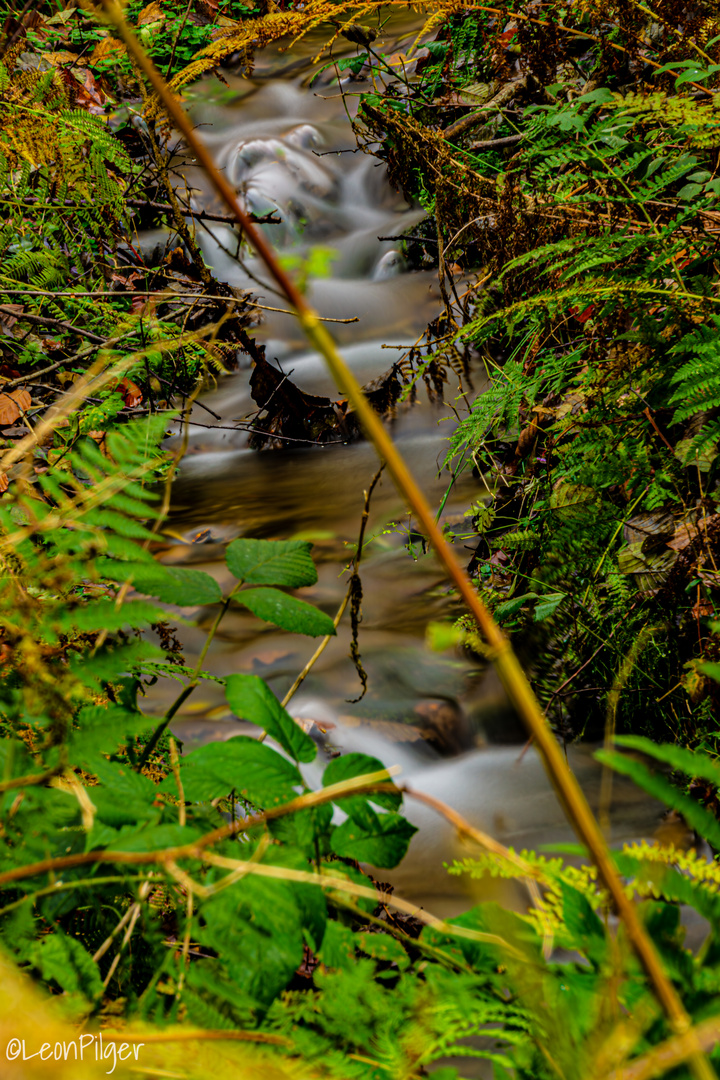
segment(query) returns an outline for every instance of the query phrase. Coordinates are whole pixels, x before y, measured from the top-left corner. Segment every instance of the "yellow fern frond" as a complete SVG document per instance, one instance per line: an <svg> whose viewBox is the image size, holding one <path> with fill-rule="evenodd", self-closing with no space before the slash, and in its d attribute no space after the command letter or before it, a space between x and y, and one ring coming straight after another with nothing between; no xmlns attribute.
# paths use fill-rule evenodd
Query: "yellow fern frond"
<svg viewBox="0 0 720 1080"><path fill-rule="evenodd" d="M659 90L648 94L631 91L625 95L614 93L612 102L607 103L623 112L656 120L658 124L680 126L685 128L689 144L698 148L706 148L720 144L720 94L715 94L710 103L697 101L687 96L669 94Z"/></svg>
<svg viewBox="0 0 720 1080"><path fill-rule="evenodd" d="M175 75L169 84L171 90L178 92L181 88L217 66L227 56L238 52L241 64L251 65L255 51L290 35L291 40L283 50L289 49L315 28L327 22L332 29L328 38L318 51L315 61L327 50L347 26L359 19L370 16L385 6L376 0L365 3L349 2L333 3L329 0L311 0L302 11L273 11L262 17L246 20L219 29L212 43L199 51L188 65ZM158 115L160 106L157 96L152 96L145 109L145 117L152 118ZM338 20L347 17L345 25L338 26ZM402 6L410 7L410 3L403 1Z"/></svg>

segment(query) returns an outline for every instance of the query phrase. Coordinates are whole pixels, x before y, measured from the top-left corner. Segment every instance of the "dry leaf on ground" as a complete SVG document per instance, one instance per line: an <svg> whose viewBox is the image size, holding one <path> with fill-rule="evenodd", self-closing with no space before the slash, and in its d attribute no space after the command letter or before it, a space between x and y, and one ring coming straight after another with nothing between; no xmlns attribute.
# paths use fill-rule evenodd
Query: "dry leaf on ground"
<svg viewBox="0 0 720 1080"><path fill-rule="evenodd" d="M30 393L26 390L18 389L9 394L5 393L0 395L0 426L7 426L12 424L30 407L32 400Z"/></svg>

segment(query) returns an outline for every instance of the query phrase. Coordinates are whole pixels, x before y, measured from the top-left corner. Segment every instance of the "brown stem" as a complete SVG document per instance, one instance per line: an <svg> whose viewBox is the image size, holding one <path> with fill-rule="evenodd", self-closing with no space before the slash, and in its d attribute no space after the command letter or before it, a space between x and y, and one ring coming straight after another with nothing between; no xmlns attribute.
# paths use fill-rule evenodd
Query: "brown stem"
<svg viewBox="0 0 720 1080"><path fill-rule="evenodd" d="M99 345L105 345L107 340L100 336L59 319L41 316L25 312L20 312L0 304L0 314L8 315L22 321L48 328L75 334Z"/></svg>

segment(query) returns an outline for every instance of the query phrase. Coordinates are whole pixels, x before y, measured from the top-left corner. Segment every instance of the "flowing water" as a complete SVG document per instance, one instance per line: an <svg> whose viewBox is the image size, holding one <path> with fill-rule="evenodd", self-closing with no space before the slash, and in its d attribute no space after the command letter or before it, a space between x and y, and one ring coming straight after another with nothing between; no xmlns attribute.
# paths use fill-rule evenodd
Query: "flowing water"
<svg viewBox="0 0 720 1080"><path fill-rule="evenodd" d="M450 802L500 839L525 845L569 835L535 754L519 755L518 731L493 671L453 652L432 652L425 642L426 623L449 612L444 581L435 561L410 542L408 514L386 477L374 493L361 572L364 592L360 645L369 680L367 695L357 703L361 683L350 659L348 618L291 703L290 710L300 718L338 724L337 741L378 754L388 765L397 759L419 786ZM390 187L380 161L359 151L338 87L308 91L300 76L277 71L285 62L275 52L257 82L230 77L228 88L208 80L194 94L195 117L213 154L252 211L275 214L280 222L264 226L280 253L309 272L308 295L324 317L357 321L331 324L345 356L362 383L379 377L441 311L435 274L405 271L394 236L417 225L423 214ZM286 450L249 451L246 432L234 426L257 411L249 392L249 369L244 368L221 380L194 410L191 438L173 494L171 530L179 540L165 552L164 559L205 568L226 588L232 579L223 564L225 543L236 536L312 539L320 582L299 594L333 614L345 592L364 496L378 465L374 452L365 442L323 447L289 444ZM284 634L235 608L224 619L204 666L213 674L260 673L281 698L316 647L314 641ZM432 404L420 393L417 405L400 407L392 426L394 437L433 504L438 505L449 481L439 469L458 409L466 409L460 387L448 386L447 405ZM457 888L440 869L452 850L452 831L418 807L409 811L423 828L399 877L407 895L436 904ZM259 335L269 360L306 392L337 397L319 357L308 351L291 316L267 309ZM206 259L221 280L252 291L266 308L286 306L269 287L257 259L237 257L237 236L229 226L215 225L197 234ZM189 747L199 740L228 738L243 729L225 706L221 687L210 681L194 692L172 725ZM453 487L442 514L462 533L463 510L486 492L481 481L466 472ZM657 811L624 789L618 818L625 836L649 832ZM214 613L198 610L196 627L181 630L189 663L197 656ZM202 176L189 165L185 172L196 206L216 209ZM160 715L178 691L160 683L147 704ZM574 759L587 788L597 787L597 770L583 753ZM317 275L318 248L333 253L328 276ZM443 760L437 750L464 756Z"/></svg>
<svg viewBox="0 0 720 1080"><path fill-rule="evenodd" d="M263 226L282 256L310 262L309 297L324 317L355 321L330 324L357 378L365 384L389 370L441 310L435 273L406 273L396 241L388 240L418 224L424 215L390 187L380 161L358 151L344 104L336 89L309 93L297 80L269 78L254 84L236 78L219 94L216 83L204 83L193 106L205 140L252 212L274 213L280 223ZM177 546L164 557L203 566L225 583L224 544L232 536L306 537L314 542L321 580L301 594L333 614L343 598L367 486L378 468L375 453L364 441L319 447L290 443L285 450L248 450L246 429L234 426L255 414L247 367L222 380L194 411L189 446L173 493L172 530L186 541L202 533L205 543ZM389 480L383 477L373 495L362 574L364 592L361 648L370 688L362 703L350 704L362 688L348 654L349 627L345 622L292 704L296 712L331 709L347 718L388 723L387 731L402 734L399 724L442 729L441 740L450 749L466 748L483 725L468 713L490 709L501 720L508 714L496 682L480 691L488 673L458 656L431 653L424 641L426 623L446 610L444 581L432 557L408 548L408 517ZM259 671L282 696L317 644L279 632L238 611L228 614L207 659L210 672ZM450 480L439 469L455 419L451 407L431 403L420 390L416 405L400 405L392 423L394 436L433 503L438 504ZM265 343L267 358L306 393L338 397L320 357L308 350L291 315L267 310L257 337ZM221 280L254 293L265 308L287 306L270 288L258 260L237 255L237 235L228 225L212 225L197 233L205 258ZM237 727L223 709L221 691L209 683L189 700L175 727L186 738L233 734ZM468 472L454 487L444 509L445 519L460 519L470 502L486 493L483 484ZM188 166L184 172L197 206L216 208L202 174ZM312 277L312 259L329 261L329 273ZM191 656L204 635L184 632ZM173 690L164 686L152 704L159 709ZM447 396L452 404L462 388L449 384Z"/></svg>

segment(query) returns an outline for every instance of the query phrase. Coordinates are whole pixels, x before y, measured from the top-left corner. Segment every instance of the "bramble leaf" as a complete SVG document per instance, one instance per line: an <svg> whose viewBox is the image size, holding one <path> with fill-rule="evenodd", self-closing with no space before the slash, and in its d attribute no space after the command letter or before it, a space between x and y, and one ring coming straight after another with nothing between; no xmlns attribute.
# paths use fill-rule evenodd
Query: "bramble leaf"
<svg viewBox="0 0 720 1080"><path fill-rule="evenodd" d="M244 582L260 585L278 585L295 588L315 584L317 580L317 571L310 555L312 545L304 541L275 541L248 539L234 540L227 548L226 559L228 567L235 577Z"/></svg>
<svg viewBox="0 0 720 1080"><path fill-rule="evenodd" d="M317 753L315 744L293 719L276 698L265 682L259 676L240 674L234 674L228 677L226 684L226 699L236 715L265 729L271 737L275 739L291 757L298 761L307 762L312 761Z"/></svg>
<svg viewBox="0 0 720 1080"><path fill-rule="evenodd" d="M381 868L391 868L398 865L406 853L410 841L417 829L399 813L375 814L375 825L373 829L363 829L350 818L334 831L331 843L336 854L362 862L368 862Z"/></svg>
<svg viewBox="0 0 720 1080"><path fill-rule="evenodd" d="M402 802L402 794L398 791L396 795L391 792L374 792L368 795L341 797L335 800L344 812L362 829L372 829L377 821L377 814L369 804L369 800L377 805L389 810L397 810ZM377 758L360 753L348 753L334 759L326 768L323 775L323 786L327 787L355 777L383 770L384 766Z"/></svg>
<svg viewBox="0 0 720 1080"><path fill-rule="evenodd" d="M181 762L181 775L185 797L194 802L203 802L228 795L233 790L240 796L263 808L269 808L291 800L298 793L296 789L302 786L302 777L294 765L272 748L248 736L236 736L226 741L209 743L185 755ZM171 791L175 788L174 777L168 775L161 785L161 789Z"/></svg>
<svg viewBox="0 0 720 1080"><path fill-rule="evenodd" d="M54 932L41 937L34 943L30 953L31 962L41 970L44 980L54 980L67 993L81 993L91 1001L103 994L103 986L98 967L81 942L58 929Z"/></svg>
<svg viewBox="0 0 720 1080"><path fill-rule="evenodd" d="M310 636L336 635L336 631L332 618L307 602L273 588L256 588L238 592L234 598L260 618L290 632L301 633Z"/></svg>

